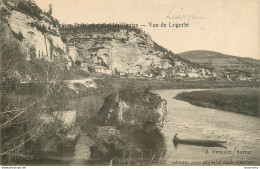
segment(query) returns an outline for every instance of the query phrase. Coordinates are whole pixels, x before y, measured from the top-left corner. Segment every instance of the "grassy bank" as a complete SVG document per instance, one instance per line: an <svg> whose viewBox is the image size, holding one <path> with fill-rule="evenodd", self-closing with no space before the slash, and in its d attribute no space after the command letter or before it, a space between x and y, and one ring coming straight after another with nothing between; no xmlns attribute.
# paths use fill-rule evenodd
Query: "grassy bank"
<svg viewBox="0 0 260 169"><path fill-rule="evenodd" d="M166 80L146 79L128 79L112 78L108 78L106 79L95 79L94 81L102 86L102 85L106 85L110 84L112 86L116 88L123 86L129 83L133 83L138 87L146 86L150 86L152 90L167 89L195 89L202 88L207 89L212 88L243 87L250 87L259 86L258 82L242 81L211 81L203 80L197 81L191 80L183 81L179 81L167 79Z"/></svg>
<svg viewBox="0 0 260 169"><path fill-rule="evenodd" d="M238 113L248 115L259 117L260 117L259 108L259 99L260 93L259 88L248 87L244 87L242 88L227 88L210 90L200 91L186 92L179 94L179 95L175 97L180 100L186 101L194 105L204 107L216 109Z"/></svg>

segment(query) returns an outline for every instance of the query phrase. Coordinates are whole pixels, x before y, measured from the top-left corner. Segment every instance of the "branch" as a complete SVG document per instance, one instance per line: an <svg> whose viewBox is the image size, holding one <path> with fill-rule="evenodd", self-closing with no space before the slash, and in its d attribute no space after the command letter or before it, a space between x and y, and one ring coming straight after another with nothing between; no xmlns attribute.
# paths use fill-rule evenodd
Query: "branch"
<svg viewBox="0 0 260 169"><path fill-rule="evenodd" d="M32 136L25 141L14 148L5 152L0 154L0 156L1 156L15 150L23 145L35 136L45 123L45 120L42 124Z"/></svg>
<svg viewBox="0 0 260 169"><path fill-rule="evenodd" d="M11 140L12 141L24 135L25 135L35 129L36 127L33 128L20 135L13 138L9 140L8 139L8 144L4 145L2 145L2 149L6 147L11 144ZM7 138L3 138L6 139L7 139ZM7 137L9 138L11 137ZM3 140L2 138L1 140Z"/></svg>
<svg viewBox="0 0 260 169"><path fill-rule="evenodd" d="M156 154L155 152L151 160L148 165L150 166Z"/></svg>
<svg viewBox="0 0 260 169"><path fill-rule="evenodd" d="M166 148L164 146L164 150L163 148L161 155L160 156L160 158L158 162L158 166L160 164L163 154Z"/></svg>
<svg viewBox="0 0 260 169"><path fill-rule="evenodd" d="M39 102L42 100L43 100L43 98L39 100L35 102L34 102L31 104L21 109L11 110L3 112L0 112L3 114L13 112L21 111L25 110L30 107Z"/></svg>
<svg viewBox="0 0 260 169"><path fill-rule="evenodd" d="M22 111L16 115L12 118L7 121L0 126L0 128L1 128L11 122L19 116L23 114L23 113L27 111L24 110ZM30 107L40 101L43 100L43 98L39 100L39 101L35 102L29 106ZM28 105L26 109L25 107L26 110L28 107ZM45 110L45 112L46 112L46 111Z"/></svg>

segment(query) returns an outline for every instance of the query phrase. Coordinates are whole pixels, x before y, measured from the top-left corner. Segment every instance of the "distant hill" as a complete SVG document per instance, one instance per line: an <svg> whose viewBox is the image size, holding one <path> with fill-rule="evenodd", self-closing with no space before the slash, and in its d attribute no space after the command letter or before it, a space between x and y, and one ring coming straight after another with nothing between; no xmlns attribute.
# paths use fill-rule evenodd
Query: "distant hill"
<svg viewBox="0 0 260 169"><path fill-rule="evenodd" d="M197 64L211 66L215 69L219 71L227 71L225 70L232 71L241 71L250 74L258 74L259 72L259 68L260 60L255 60L257 59L239 57L220 53L211 51L199 50L195 50L193 51L189 51L177 54L182 58L185 59Z"/></svg>

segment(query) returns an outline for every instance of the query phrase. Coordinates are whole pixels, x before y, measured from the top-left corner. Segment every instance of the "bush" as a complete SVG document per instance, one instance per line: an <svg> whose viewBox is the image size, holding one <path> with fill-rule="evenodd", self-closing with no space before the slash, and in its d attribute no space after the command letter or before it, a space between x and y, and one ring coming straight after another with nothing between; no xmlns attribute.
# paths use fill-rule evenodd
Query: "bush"
<svg viewBox="0 0 260 169"><path fill-rule="evenodd" d="M42 25L36 22L32 22L34 23L31 23L31 27L37 27L35 28L43 33L46 33L47 31L47 27L44 25Z"/></svg>
<svg viewBox="0 0 260 169"><path fill-rule="evenodd" d="M22 32L19 31L18 36L19 40L22 40L24 37L22 33Z"/></svg>
<svg viewBox="0 0 260 169"><path fill-rule="evenodd" d="M122 38L118 40L122 43L126 43L126 40L123 38Z"/></svg>
<svg viewBox="0 0 260 169"><path fill-rule="evenodd" d="M36 48L33 46L31 46L29 50L30 59L32 60L36 59Z"/></svg>
<svg viewBox="0 0 260 169"><path fill-rule="evenodd" d="M14 77L8 77L4 79L3 84L3 85L5 92L10 92L8 91L14 92L19 84L20 82L18 78Z"/></svg>
<svg viewBox="0 0 260 169"><path fill-rule="evenodd" d="M17 6L17 9L24 13L25 13L31 16L31 17L35 17L41 20L42 18L40 14L42 13L42 11L38 6L34 6L36 5L29 3L31 2L24 1L20 1Z"/></svg>
<svg viewBox="0 0 260 169"><path fill-rule="evenodd" d="M75 64L79 67L81 67L81 61L77 60L76 62L75 60Z"/></svg>
<svg viewBox="0 0 260 169"><path fill-rule="evenodd" d="M20 41L22 41L24 38L23 34L19 31L18 33L17 33L13 31L12 32L13 36Z"/></svg>

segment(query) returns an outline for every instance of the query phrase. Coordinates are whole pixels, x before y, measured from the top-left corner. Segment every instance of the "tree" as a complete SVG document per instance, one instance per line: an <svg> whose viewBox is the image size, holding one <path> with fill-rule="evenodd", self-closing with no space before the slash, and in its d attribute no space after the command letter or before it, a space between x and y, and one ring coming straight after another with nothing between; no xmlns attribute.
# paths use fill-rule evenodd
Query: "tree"
<svg viewBox="0 0 260 169"><path fill-rule="evenodd" d="M20 41L24 39L24 37L21 31L19 31L18 36L18 38Z"/></svg>
<svg viewBox="0 0 260 169"><path fill-rule="evenodd" d="M75 60L75 64L79 67L81 67L81 61L77 60L76 62Z"/></svg>
<svg viewBox="0 0 260 169"><path fill-rule="evenodd" d="M49 11L48 12L51 17L52 13L52 4L50 2L49 7Z"/></svg>
<svg viewBox="0 0 260 169"><path fill-rule="evenodd" d="M36 59L36 48L33 46L31 46L29 50L30 59L32 60Z"/></svg>

